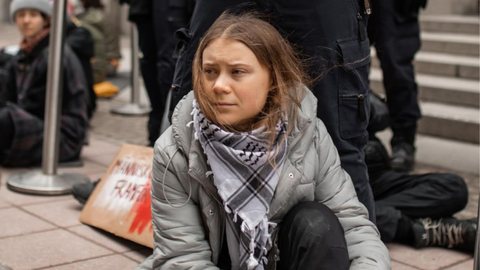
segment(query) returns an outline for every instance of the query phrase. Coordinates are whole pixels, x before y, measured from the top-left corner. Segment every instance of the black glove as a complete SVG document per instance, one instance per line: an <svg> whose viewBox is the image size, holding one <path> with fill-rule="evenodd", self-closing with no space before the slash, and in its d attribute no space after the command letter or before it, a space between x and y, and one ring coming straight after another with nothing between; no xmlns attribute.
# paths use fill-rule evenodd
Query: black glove
<svg viewBox="0 0 480 270"><path fill-rule="evenodd" d="M369 124L367 128L368 132L370 136L374 136L376 132L381 131L389 127L390 123L388 107L384 99L379 96L372 91L371 91L369 96L370 106L370 113Z"/></svg>

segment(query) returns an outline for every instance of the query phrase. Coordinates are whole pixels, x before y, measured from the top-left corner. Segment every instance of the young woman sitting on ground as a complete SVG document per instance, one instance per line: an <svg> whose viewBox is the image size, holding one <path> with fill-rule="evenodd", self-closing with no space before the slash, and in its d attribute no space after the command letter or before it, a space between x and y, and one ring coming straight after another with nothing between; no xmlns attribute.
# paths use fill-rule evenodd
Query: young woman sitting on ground
<svg viewBox="0 0 480 270"><path fill-rule="evenodd" d="M316 117L316 99L304 85L306 81L303 71L291 47L271 25L251 14L235 15L223 13L210 28L199 45L193 64L194 91L185 96L177 106L172 118L172 126L156 141L152 186L152 204L155 248L152 255L138 268L145 269L366 269L390 269L389 255L374 224L368 220L367 210L358 200L350 177L341 167L337 151L321 120Z"/></svg>

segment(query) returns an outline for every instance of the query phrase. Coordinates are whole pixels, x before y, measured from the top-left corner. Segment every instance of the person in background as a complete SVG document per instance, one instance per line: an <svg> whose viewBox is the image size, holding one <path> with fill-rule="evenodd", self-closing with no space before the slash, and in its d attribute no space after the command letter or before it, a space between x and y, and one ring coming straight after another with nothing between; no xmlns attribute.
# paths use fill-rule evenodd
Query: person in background
<svg viewBox="0 0 480 270"><path fill-rule="evenodd" d="M122 12L121 5L119 1L111 1L103 0L102 2L105 7L105 25L106 55L108 64L107 71L107 76L112 77L116 76L120 64L120 60L122 57L120 49L120 37L122 33Z"/></svg>
<svg viewBox="0 0 480 270"><path fill-rule="evenodd" d="M390 269L389 253L381 241L376 227L368 218L368 211L358 200L350 176L342 169L338 153L323 123L316 115L317 106L315 96L303 85L308 81L292 48L273 26L251 14L235 15L224 12L205 34L198 47L193 64L193 90L177 104L172 120L172 126L164 132L156 143L154 150L152 189L152 218L154 230L154 252L139 268L144 269L270 269L275 266L279 269Z"/></svg>
<svg viewBox="0 0 480 270"><path fill-rule="evenodd" d="M390 143L392 147L391 166L393 170L406 172L413 170L415 150L415 140L417 128L417 122L421 116L418 100L418 89L415 79L415 72L413 62L415 55L419 50L421 46L419 20L419 10L426 7L427 0L407 0L403 1L389 0L373 0L372 5L372 13L368 23L368 34L370 41L374 46L380 63L383 75L383 83L390 113L391 125L393 136Z"/></svg>
<svg viewBox="0 0 480 270"><path fill-rule="evenodd" d="M13 0L10 5L10 16L17 26L22 38L19 51L7 65L6 84L1 84L0 95L0 165L5 166L32 166L41 164L42 155L44 122L48 61L48 49L50 26L50 18L52 11L51 3L47 0ZM59 161L78 160L83 144L88 121L87 113L88 87L81 65L77 58L68 45L64 45L63 74L62 95L59 142Z"/></svg>
<svg viewBox="0 0 480 270"><path fill-rule="evenodd" d="M100 0L74 0L75 9L74 7L75 16L72 16L72 20L89 31L94 41L94 56L91 60L91 62L93 73L94 85L93 87L95 92L98 97L111 97L118 93L119 90L117 86L107 80L108 64L106 50L107 46L105 36L106 36L104 7Z"/></svg>
<svg viewBox="0 0 480 270"><path fill-rule="evenodd" d="M138 31L139 41L139 45L142 55L140 62L140 67L144 83L150 103L151 109L149 116L147 125L149 146L153 146L160 134L160 130L168 92L171 87L174 69L175 61L174 53L176 44L175 35L176 30L187 25L190 17L192 4L190 0L161 1L147 0L119 0L123 3L129 3L129 20L136 24Z"/></svg>
<svg viewBox="0 0 480 270"><path fill-rule="evenodd" d="M368 130L370 138L365 149L366 163L368 167L370 183L374 194L376 209L376 216L377 226L380 232L382 240L386 243L397 242L418 248L427 247L442 247L470 253L474 252L477 227L476 219L469 219L463 220L453 217L454 214L464 209L468 201L468 190L465 181L459 175L452 173L435 173L411 174L392 170L390 157L385 147L375 134L389 126L389 116L387 104L375 95L371 95L371 113Z"/></svg>

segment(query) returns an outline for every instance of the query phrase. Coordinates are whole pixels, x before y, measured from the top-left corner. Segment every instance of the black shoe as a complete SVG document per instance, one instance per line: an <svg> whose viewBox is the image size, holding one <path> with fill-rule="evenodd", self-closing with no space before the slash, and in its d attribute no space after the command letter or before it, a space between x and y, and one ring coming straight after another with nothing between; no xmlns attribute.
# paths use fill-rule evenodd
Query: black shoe
<svg viewBox="0 0 480 270"><path fill-rule="evenodd" d="M100 180L96 180L96 181L84 183L73 185L72 190L72 194L77 201L83 205L83 203L84 205L95 188L99 181Z"/></svg>
<svg viewBox="0 0 480 270"><path fill-rule="evenodd" d="M413 224L413 228L415 243L415 247L419 248L424 247L443 247L471 253L474 253L477 227L476 219L463 220L459 220L450 216L449 218L434 219L426 218L414 220Z"/></svg>
<svg viewBox="0 0 480 270"><path fill-rule="evenodd" d="M392 146L392 155L390 163L392 169L396 171L403 172L407 172L413 170L415 149L413 145L403 142Z"/></svg>

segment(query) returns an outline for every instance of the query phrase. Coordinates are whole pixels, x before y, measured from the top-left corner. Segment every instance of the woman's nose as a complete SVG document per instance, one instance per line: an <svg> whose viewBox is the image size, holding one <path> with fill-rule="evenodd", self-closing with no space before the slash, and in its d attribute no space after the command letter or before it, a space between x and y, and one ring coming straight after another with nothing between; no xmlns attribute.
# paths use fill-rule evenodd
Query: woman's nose
<svg viewBox="0 0 480 270"><path fill-rule="evenodd" d="M219 93L227 93L230 91L229 80L228 76L227 76L224 74L219 74L219 75L214 82L213 87L214 92Z"/></svg>

